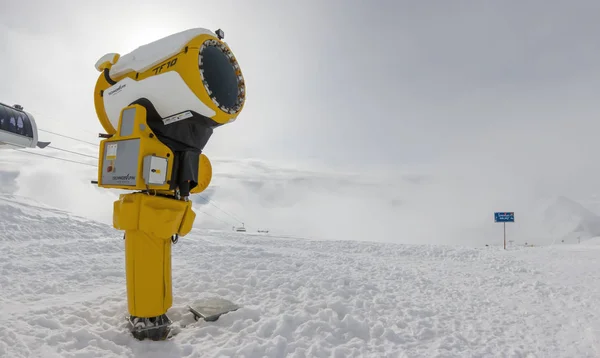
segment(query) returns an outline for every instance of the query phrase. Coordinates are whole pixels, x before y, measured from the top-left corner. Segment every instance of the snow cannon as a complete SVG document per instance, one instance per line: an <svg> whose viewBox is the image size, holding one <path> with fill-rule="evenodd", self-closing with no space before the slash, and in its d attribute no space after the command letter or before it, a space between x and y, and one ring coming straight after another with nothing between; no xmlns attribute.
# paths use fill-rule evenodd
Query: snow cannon
<svg viewBox="0 0 600 358"><path fill-rule="evenodd" d="M106 188L135 189L140 190L149 189L174 191L179 188L185 198L198 183L196 179L199 168L201 153L216 127L234 121L242 110L245 102L245 85L239 64L226 43L222 41L223 33L220 29L215 33L200 27L177 33L140 47L123 56L115 53L106 54L97 61L95 67L101 74L97 81L94 93L96 113L109 139L102 144L98 185Z"/></svg>
<svg viewBox="0 0 600 358"><path fill-rule="evenodd" d="M215 128L234 121L243 109L245 98L245 83L237 60L223 38L223 32L196 28L180 32L142 46L123 56L113 52L102 56L94 66L100 73L94 92L94 100L97 116L104 129L99 151L98 180L93 183L103 188L128 190L135 192L120 195L113 208L113 226L119 230L124 230L127 292L130 331L138 339L162 340L169 336L171 322L166 313L172 304L171 277L171 245L190 232L195 218L189 195L201 192L207 188L212 176L212 164L202 152ZM203 307L196 306L192 312L203 312Z"/></svg>

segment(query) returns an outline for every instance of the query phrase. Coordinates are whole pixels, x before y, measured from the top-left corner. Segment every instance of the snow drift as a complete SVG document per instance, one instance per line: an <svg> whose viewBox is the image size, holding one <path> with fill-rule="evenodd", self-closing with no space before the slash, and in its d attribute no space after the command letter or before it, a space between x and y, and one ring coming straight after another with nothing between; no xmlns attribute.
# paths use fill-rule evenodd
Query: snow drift
<svg viewBox="0 0 600 358"><path fill-rule="evenodd" d="M122 234L107 226L13 196L3 194L0 198L0 356L13 357L346 357L446 357L451 356L596 357L600 348L600 276L593 274L600 269L598 258L600 245L565 245L543 248L522 248L506 251L496 249L384 244L344 241L322 241L199 230L180 240L173 250L173 274L174 306L168 311L178 333L172 340L164 342L137 341L128 334L125 321L127 315ZM203 296L221 296L241 304L243 308L222 317L215 323L195 322L184 306Z"/></svg>

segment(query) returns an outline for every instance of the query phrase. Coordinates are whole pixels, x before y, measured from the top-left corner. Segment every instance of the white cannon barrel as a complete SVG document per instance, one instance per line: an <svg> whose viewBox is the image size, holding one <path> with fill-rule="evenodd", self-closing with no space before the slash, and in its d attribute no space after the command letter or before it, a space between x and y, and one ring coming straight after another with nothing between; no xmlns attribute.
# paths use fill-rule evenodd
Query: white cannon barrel
<svg viewBox="0 0 600 358"><path fill-rule="evenodd" d="M96 62L95 67L101 74L98 78L94 93L96 111L100 121L108 134L112 134L116 131L122 109L142 98L151 103L156 114L163 121L165 126L173 127L174 123L184 120L205 122L207 126L214 128L234 121L241 111L245 102L246 94L245 82L237 60L228 46L211 31L201 28L193 28L160 39L137 48L131 52L122 56L116 53L109 53L103 56Z"/></svg>

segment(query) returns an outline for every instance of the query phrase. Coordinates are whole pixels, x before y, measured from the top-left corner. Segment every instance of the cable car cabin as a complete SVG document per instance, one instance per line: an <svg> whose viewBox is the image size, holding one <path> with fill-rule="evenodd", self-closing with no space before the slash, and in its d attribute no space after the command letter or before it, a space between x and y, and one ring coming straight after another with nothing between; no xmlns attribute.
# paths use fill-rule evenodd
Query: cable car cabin
<svg viewBox="0 0 600 358"><path fill-rule="evenodd" d="M241 227L237 227L233 226L233 230L237 232L246 232L246 230L244 226L244 225L243 223Z"/></svg>
<svg viewBox="0 0 600 358"><path fill-rule="evenodd" d="M30 114L24 111L20 105L10 106L0 103L0 149L31 148L39 147L44 148L50 144L50 142L38 142L38 131L34 117Z"/></svg>

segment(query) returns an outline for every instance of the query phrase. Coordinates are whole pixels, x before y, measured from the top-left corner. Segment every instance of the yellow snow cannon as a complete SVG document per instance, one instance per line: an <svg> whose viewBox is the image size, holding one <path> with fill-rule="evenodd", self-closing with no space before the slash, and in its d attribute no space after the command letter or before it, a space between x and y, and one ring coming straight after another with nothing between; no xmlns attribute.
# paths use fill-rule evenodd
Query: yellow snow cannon
<svg viewBox="0 0 600 358"><path fill-rule="evenodd" d="M210 183L212 176L212 164L202 152L215 128L234 121L243 109L246 95L244 79L239 65L229 46L223 40L223 32L194 28L171 35L142 46L123 56L113 52L102 56L95 65L100 74L94 90L94 100L97 116L106 133L100 135L103 139L99 148L98 179L94 183L103 188L135 191L122 195L114 204L113 227L125 231L126 274L130 330L136 338L166 339L171 322L166 314L172 303L171 278L171 245L191 231L195 215L188 195L203 192Z"/></svg>

